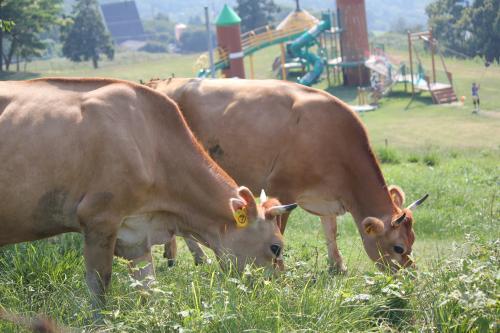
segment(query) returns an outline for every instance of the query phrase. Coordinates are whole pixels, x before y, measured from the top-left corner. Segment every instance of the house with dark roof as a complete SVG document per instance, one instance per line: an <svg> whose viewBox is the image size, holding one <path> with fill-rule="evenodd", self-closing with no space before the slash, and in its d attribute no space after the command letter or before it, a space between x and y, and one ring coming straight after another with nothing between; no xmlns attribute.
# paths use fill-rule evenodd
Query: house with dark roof
<svg viewBox="0 0 500 333"><path fill-rule="evenodd" d="M129 1L122 1L103 4L101 6L102 13L108 30L116 43L122 43L126 41L141 41L145 39L145 35L142 23L140 19L136 4L134 0Z"/></svg>

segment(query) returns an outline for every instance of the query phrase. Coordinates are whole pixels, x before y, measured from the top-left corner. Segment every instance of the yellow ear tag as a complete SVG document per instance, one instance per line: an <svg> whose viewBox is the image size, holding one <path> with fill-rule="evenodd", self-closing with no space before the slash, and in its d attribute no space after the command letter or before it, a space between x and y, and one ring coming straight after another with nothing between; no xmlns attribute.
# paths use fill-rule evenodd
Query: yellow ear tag
<svg viewBox="0 0 500 333"><path fill-rule="evenodd" d="M234 216L237 227L243 228L248 226L248 218L247 211L246 207L244 207L235 211L234 212Z"/></svg>

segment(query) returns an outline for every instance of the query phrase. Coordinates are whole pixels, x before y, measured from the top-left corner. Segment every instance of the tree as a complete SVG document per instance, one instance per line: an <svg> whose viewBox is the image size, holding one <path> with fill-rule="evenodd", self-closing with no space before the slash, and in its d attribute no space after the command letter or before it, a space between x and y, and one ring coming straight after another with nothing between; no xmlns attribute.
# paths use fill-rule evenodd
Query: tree
<svg viewBox="0 0 500 333"><path fill-rule="evenodd" d="M207 42L208 34L204 28L189 28L181 34L180 41L179 40L180 47L183 52L198 52L207 51Z"/></svg>
<svg viewBox="0 0 500 333"><path fill-rule="evenodd" d="M63 55L71 60L76 62L92 60L93 67L98 69L98 63L101 54L105 54L111 60L114 56L114 47L110 36L106 30L98 8L97 0L78 0L73 7L73 13L69 23L64 26L61 32L61 39L63 43Z"/></svg>
<svg viewBox="0 0 500 333"><path fill-rule="evenodd" d="M429 19L429 23L433 30L434 34L447 48L458 52L451 52L457 55L463 54L467 56L474 56L478 55L484 58L489 62L495 61L500 62L500 0L475 0L471 7L468 0L438 0L428 5L426 9Z"/></svg>
<svg viewBox="0 0 500 333"><path fill-rule="evenodd" d="M475 51L476 54L485 58L487 62L492 62L495 60L500 64L500 0L476 0L472 6L466 10L464 21L466 22L470 36L468 43L470 43L470 48Z"/></svg>
<svg viewBox="0 0 500 333"><path fill-rule="evenodd" d="M241 24L241 28L243 32L250 31L255 29L269 24L269 22L273 20L273 15L279 12L280 8L275 4L273 0L237 0L237 4L236 11L242 20Z"/></svg>
<svg viewBox="0 0 500 333"><path fill-rule="evenodd" d="M48 29L58 23L59 14L62 9L62 0L0 0L0 19L2 22L13 21L16 23L10 26L10 31L4 31L0 28L0 70L3 70L3 64L5 61L5 67L8 71L14 55L22 54L26 56L39 56L41 51L45 48L45 44L40 40L40 34Z"/></svg>
<svg viewBox="0 0 500 333"><path fill-rule="evenodd" d="M13 21L9 20L4 20L0 19L0 29L1 31L5 31L10 32L15 24Z"/></svg>
<svg viewBox="0 0 500 333"><path fill-rule="evenodd" d="M153 18L148 20L143 20L143 25L145 33L148 37L148 40L159 42L165 46L169 43L175 42L174 29L175 31L175 22L171 21L169 17L170 16L160 13Z"/></svg>
<svg viewBox="0 0 500 333"><path fill-rule="evenodd" d="M444 46L463 54L468 55L470 48L467 40L468 34L463 18L465 11L467 8L467 1L461 0L438 0L426 6L426 12L429 18L429 25L433 30L433 36L437 38Z"/></svg>

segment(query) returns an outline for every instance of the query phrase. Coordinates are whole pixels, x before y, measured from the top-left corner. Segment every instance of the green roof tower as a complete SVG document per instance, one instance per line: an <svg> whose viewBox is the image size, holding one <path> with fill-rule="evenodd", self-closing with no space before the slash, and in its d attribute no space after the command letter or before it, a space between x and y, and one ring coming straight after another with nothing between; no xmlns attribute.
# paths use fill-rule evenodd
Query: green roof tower
<svg viewBox="0 0 500 333"><path fill-rule="evenodd" d="M226 78L231 78L236 77L241 78L245 78L244 61L243 62L244 53L242 49L241 36L241 19L234 10L226 4L225 4L217 18L215 24L216 25L217 39L218 46L228 53L228 66L221 71Z"/></svg>
<svg viewBox="0 0 500 333"><path fill-rule="evenodd" d="M241 19L235 11L230 7L226 4L225 4L222 10L219 14L215 22L216 26L226 26L237 25L241 23Z"/></svg>

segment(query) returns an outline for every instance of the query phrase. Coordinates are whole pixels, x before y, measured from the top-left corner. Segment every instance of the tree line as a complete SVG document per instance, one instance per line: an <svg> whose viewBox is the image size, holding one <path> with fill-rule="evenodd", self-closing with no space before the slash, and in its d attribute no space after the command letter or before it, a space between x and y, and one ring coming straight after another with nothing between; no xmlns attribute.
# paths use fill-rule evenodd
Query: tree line
<svg viewBox="0 0 500 333"><path fill-rule="evenodd" d="M63 0L0 0L0 71L9 70L14 62L19 70L19 62L39 57L51 47L47 40L59 41L62 45L61 54L73 61L91 61L96 68L102 56L112 59L116 50L101 18L98 0L77 0L70 15L63 14ZM435 0L427 6L426 11L429 18L429 25L449 53L465 56L479 56L490 62L500 60L500 0ZM242 20L241 25L243 32L270 24L280 12L280 7L272 0L237 0L235 8ZM171 31L166 36L162 31L168 29L173 30L174 23L165 16L155 18L154 24L149 27L155 35L147 46L149 51L167 51L162 45L171 41ZM200 25L188 31L181 39L181 49L196 52L204 50L206 43L206 33ZM290 5L295 7L295 1L290 0Z"/></svg>
<svg viewBox="0 0 500 333"><path fill-rule="evenodd" d="M445 47L445 52L460 57L473 57L478 56L484 58L487 63L495 61L500 63L500 0L477 0L473 1L461 0L437 0L427 6L426 11L429 17L429 25L433 30L434 35Z"/></svg>
<svg viewBox="0 0 500 333"><path fill-rule="evenodd" d="M110 37L106 30L98 8L98 0L79 0L75 3L71 15L66 16L63 12L63 0L0 0L0 21L2 25L0 29L0 71L10 70L13 61L19 66L20 61L40 57L49 45L44 41L48 36L63 43L62 54L73 61L86 61L91 60L95 68L102 54L110 58L114 56L114 48ZM4 29L4 22L8 23Z"/></svg>

